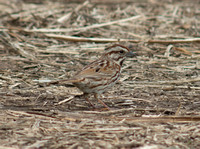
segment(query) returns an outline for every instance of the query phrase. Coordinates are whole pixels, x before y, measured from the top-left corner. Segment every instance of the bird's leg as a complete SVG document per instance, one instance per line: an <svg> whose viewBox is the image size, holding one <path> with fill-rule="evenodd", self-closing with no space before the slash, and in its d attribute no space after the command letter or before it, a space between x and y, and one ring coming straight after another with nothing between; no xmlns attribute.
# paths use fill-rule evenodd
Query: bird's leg
<svg viewBox="0 0 200 149"><path fill-rule="evenodd" d="M90 101L88 98L88 94L86 93L83 94L85 100L95 109L95 107Z"/></svg>
<svg viewBox="0 0 200 149"><path fill-rule="evenodd" d="M96 92L94 95L95 99L97 99L99 103L100 103L107 109L105 110L110 110L110 109L103 101L99 99L99 96Z"/></svg>

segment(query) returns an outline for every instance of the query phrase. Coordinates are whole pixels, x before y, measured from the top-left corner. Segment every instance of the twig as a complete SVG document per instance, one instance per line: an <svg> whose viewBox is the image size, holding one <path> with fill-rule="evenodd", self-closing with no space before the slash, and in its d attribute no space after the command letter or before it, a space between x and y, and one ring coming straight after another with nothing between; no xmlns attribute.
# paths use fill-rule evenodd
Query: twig
<svg viewBox="0 0 200 149"><path fill-rule="evenodd" d="M58 105L63 104L63 103L71 101L74 97L75 96L71 96L67 98L59 102L58 101Z"/></svg>
<svg viewBox="0 0 200 149"><path fill-rule="evenodd" d="M48 50L38 50L36 51L42 53L55 54L79 54L79 52L75 51L70 50L72 51L67 50L69 51L63 50L50 50L46 49Z"/></svg>
<svg viewBox="0 0 200 149"><path fill-rule="evenodd" d="M81 113L88 114L96 114L100 116L109 116L116 115L118 114L123 115L131 113L134 113L136 111L143 111L141 112L150 111L155 111L155 109L148 109L134 108L127 108L125 109L114 110L104 111L99 111L101 112L97 111L84 111ZM164 109L158 109L160 110L156 110L156 112L160 111L164 111Z"/></svg>
<svg viewBox="0 0 200 149"><path fill-rule="evenodd" d="M91 0L91 3L100 4L110 4L123 3L132 3L135 1L131 0Z"/></svg>
<svg viewBox="0 0 200 149"><path fill-rule="evenodd" d="M179 89L188 89L188 88L196 90L200 90L200 87L186 86L180 86L168 85L168 86L163 84L161 85L157 85L157 83L153 84L149 84L145 83L143 84L139 84L133 83L135 84L126 84L125 89L126 87L131 88L129 87L140 88L148 87L155 88L160 88L164 90L168 90Z"/></svg>
<svg viewBox="0 0 200 149"><path fill-rule="evenodd" d="M161 123L165 123L172 122L176 123L183 122L198 122L200 121L200 117L198 116L195 117L194 115L194 117L190 116L191 117L181 116L183 117L179 116L181 117L175 116L168 116L170 117L163 116L160 116L156 117L135 117L131 118L123 117L125 118L121 117L118 117L114 119L121 121L122 120L132 122L148 122L152 123L152 122L156 123L154 122Z"/></svg>
<svg viewBox="0 0 200 149"><path fill-rule="evenodd" d="M200 81L200 77L195 77L197 78L189 79L175 80L168 81L164 81L150 82L149 86L150 85L159 85L157 84L161 85L174 84L178 85L179 84L188 83L199 82ZM148 85L147 82L134 82L133 85L134 83L137 87L137 85L143 85L141 84ZM130 84L133 82L128 83ZM140 84L135 84L138 83Z"/></svg>
<svg viewBox="0 0 200 149"><path fill-rule="evenodd" d="M123 41L130 42L134 43L145 42L145 41L140 40L126 39L122 39L106 38L89 38L81 37L69 36L53 34L45 34L45 36L53 38L58 39L69 41L78 42L102 42L100 43L105 42L110 43L117 42L121 42ZM162 44L179 43L185 43L200 42L200 38L190 38L188 39L184 39L180 40L182 39L172 40L150 40L146 41L147 44L148 43L158 43ZM189 56L189 53L188 54Z"/></svg>
<svg viewBox="0 0 200 149"><path fill-rule="evenodd" d="M176 109L175 116L178 116L181 108L182 107L182 103L180 103L177 110Z"/></svg>
<svg viewBox="0 0 200 149"><path fill-rule="evenodd" d="M68 41L81 42L102 42L100 43L104 42L108 42L106 43L110 42L114 42L127 41L137 43L140 41L138 40L122 39L105 38L86 38L82 37L68 36L63 35L49 34L44 34L48 37L54 38L59 39L60 39Z"/></svg>
<svg viewBox="0 0 200 149"><path fill-rule="evenodd" d="M165 53L164 56L169 57L170 56L170 52L173 47L173 45L169 45L169 47L168 45Z"/></svg>
<svg viewBox="0 0 200 149"><path fill-rule="evenodd" d="M0 73L0 79L5 80L11 82L13 82L12 78L6 76L2 76Z"/></svg>
<svg viewBox="0 0 200 149"><path fill-rule="evenodd" d="M196 77L198 78L190 79L186 79L178 80L168 81L160 82L160 84L177 84L190 83L196 82L200 81L200 77Z"/></svg>
<svg viewBox="0 0 200 149"><path fill-rule="evenodd" d="M190 38L186 39L180 39L166 40L149 40L148 43L158 43L165 44L180 43L189 43L196 42L200 42L200 38Z"/></svg>
<svg viewBox="0 0 200 149"><path fill-rule="evenodd" d="M183 48L177 47L173 47L173 50L176 50L181 52L187 55L190 55L191 57L192 53Z"/></svg>
<svg viewBox="0 0 200 149"><path fill-rule="evenodd" d="M69 36L53 34L45 34L45 36L53 38L65 40L69 41L80 42L116 42L123 41L135 43L143 42L144 43L155 44L153 43L167 44L186 43L191 43L195 42L200 43L200 38L191 38L181 39L163 40L145 40L147 41L142 40L124 39L105 38L87 38L81 37ZM0 31L5 31L12 30L23 31L28 33L37 32L61 32L80 31L84 31L89 29L101 27L118 23L125 21L128 21L134 18L132 17L130 18L124 19L110 22L101 24L97 24L85 27L68 29L35 29L31 30L18 28L11 27L11 28L4 27L0 27L1 29ZM183 49L179 48L175 50L184 51ZM141 17L139 16L134 16L135 19ZM188 52L184 54L191 55Z"/></svg>
<svg viewBox="0 0 200 149"><path fill-rule="evenodd" d="M127 18L114 21L104 23L91 25L91 26L82 27L78 28L63 29L59 28L61 29L36 29L28 30L30 29L25 29L26 32L64 32L79 31L85 31L91 29L98 28L111 25L120 23L129 21L137 19L141 17L142 16L139 15L135 16Z"/></svg>

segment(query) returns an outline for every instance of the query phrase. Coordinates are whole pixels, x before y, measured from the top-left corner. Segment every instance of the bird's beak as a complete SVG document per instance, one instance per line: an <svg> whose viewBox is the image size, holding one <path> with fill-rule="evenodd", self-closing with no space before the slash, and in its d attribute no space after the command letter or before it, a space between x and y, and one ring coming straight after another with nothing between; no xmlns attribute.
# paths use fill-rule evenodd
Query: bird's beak
<svg viewBox="0 0 200 149"><path fill-rule="evenodd" d="M126 53L126 57L136 57L137 55L137 54L132 52L131 50L130 52Z"/></svg>

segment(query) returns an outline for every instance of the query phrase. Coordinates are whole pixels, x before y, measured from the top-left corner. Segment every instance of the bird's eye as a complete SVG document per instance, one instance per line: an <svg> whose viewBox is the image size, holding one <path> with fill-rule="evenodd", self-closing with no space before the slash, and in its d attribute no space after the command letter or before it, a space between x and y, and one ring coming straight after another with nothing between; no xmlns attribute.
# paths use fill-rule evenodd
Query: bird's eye
<svg viewBox="0 0 200 149"><path fill-rule="evenodd" d="M124 53L123 49L122 51L121 49L120 53Z"/></svg>

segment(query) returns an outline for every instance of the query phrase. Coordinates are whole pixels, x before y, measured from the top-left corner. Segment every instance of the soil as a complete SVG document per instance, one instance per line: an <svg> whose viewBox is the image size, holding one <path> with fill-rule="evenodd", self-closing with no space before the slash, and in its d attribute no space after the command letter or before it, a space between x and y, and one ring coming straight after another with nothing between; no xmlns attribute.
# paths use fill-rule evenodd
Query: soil
<svg viewBox="0 0 200 149"><path fill-rule="evenodd" d="M0 148L19 149L27 149L46 148L50 149L75 148L118 148L123 149L136 148L140 149L191 148L199 148L200 144L200 8L200 1L173 0L92 0L88 1L76 0L61 0L57 1L47 0L22 0L18 1L14 0L5 1L1 0L0 5L0 108ZM48 85L52 81L71 78L81 68L99 57L105 48L116 43L121 44L130 48L133 52L137 53L137 57L126 59L120 79L116 85L103 94L101 99L110 107L109 112L91 96L90 100L96 108L91 107L82 95L83 93L72 85L63 83Z"/></svg>

